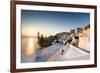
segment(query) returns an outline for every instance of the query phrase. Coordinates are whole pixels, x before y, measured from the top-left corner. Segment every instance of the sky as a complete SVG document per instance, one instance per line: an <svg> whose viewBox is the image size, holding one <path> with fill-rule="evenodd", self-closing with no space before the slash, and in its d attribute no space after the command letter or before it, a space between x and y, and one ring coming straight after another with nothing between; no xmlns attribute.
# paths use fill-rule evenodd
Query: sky
<svg viewBox="0 0 100 73"><path fill-rule="evenodd" d="M56 11L47 11L31 10L21 10L21 18L22 30L22 34L25 35L32 36L36 36L37 34L37 32L39 32L44 35L46 36L51 35L55 35L56 33L63 32L68 32L72 29L74 29L78 27L82 27L87 24L90 24L90 13L86 13L72 12L62 12L58 11L60 12Z"/></svg>

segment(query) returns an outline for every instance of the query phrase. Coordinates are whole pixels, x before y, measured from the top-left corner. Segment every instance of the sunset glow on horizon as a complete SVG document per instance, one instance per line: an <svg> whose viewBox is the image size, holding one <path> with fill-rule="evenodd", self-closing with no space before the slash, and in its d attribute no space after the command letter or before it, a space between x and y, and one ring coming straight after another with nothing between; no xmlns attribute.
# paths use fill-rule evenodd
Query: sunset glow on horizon
<svg viewBox="0 0 100 73"><path fill-rule="evenodd" d="M55 35L57 33L52 31L52 29L51 30L52 32L48 31L48 29L47 28L39 28L39 27L24 27L22 28L22 36L33 36L33 37L37 37L38 32L40 32L40 34L43 34L46 37L50 36L50 35ZM37 30L37 28L39 28L40 30ZM41 30L41 31L40 31Z"/></svg>
<svg viewBox="0 0 100 73"><path fill-rule="evenodd" d="M69 32L71 29L79 27L83 27L84 24L88 24L90 23L89 19L90 21L90 15L89 13L85 13L71 12L62 12L50 11L46 11L30 10L22 10L21 13L22 18L21 16L22 26L22 36L30 36L37 37L37 33L40 32L40 34L44 34L42 35L47 37L51 35L55 35L60 32Z"/></svg>

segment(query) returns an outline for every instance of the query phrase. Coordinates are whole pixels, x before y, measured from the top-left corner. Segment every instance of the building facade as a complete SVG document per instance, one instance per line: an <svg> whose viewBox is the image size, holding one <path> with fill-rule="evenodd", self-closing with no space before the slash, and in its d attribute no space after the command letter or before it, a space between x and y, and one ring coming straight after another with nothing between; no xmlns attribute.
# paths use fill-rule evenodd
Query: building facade
<svg viewBox="0 0 100 73"><path fill-rule="evenodd" d="M82 32L79 37L79 44L78 44L80 48L84 49L88 51L89 51L90 47L90 25L86 25L88 26L84 26L82 30Z"/></svg>

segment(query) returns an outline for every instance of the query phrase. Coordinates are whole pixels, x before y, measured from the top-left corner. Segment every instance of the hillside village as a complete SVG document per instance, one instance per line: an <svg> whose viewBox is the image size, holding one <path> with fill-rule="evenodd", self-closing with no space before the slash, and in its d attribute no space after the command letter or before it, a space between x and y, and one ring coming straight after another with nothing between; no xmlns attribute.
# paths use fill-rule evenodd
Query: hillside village
<svg viewBox="0 0 100 73"><path fill-rule="evenodd" d="M37 48L39 49L36 49L35 56L33 58L35 59L27 60L29 59L25 60L25 56L24 58L23 56L24 60L23 58L22 62L39 62L54 61L62 61L77 60L85 60L89 59L90 49L89 51L90 47L90 24L87 25L81 28L71 29L70 32L64 32L58 33L54 36L49 36L48 38L50 43L49 44L46 36L47 43L46 44L42 42L44 41L40 39L40 40L39 44L42 45ZM41 49L40 50L41 46L46 46L41 48L43 49ZM38 36L40 36L40 33L38 33ZM43 38L43 35L42 36ZM46 45L47 44L49 45Z"/></svg>

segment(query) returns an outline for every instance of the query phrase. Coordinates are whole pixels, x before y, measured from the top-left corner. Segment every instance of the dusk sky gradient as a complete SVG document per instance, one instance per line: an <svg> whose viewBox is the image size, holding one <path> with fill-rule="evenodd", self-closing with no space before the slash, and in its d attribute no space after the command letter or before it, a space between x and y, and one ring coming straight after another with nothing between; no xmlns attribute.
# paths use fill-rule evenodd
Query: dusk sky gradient
<svg viewBox="0 0 100 73"><path fill-rule="evenodd" d="M28 30L29 30L33 33L29 34L32 35L34 34L35 36L37 32L43 33L43 34L47 35L52 34L52 35L56 33L63 32L68 32L72 29L74 29L78 27L82 27L87 24L90 24L90 13L86 13L72 12L62 12L50 11L46 11L30 10L21 10L21 16L22 32L26 33L24 32L28 32ZM29 29L32 29L33 30L31 30Z"/></svg>

